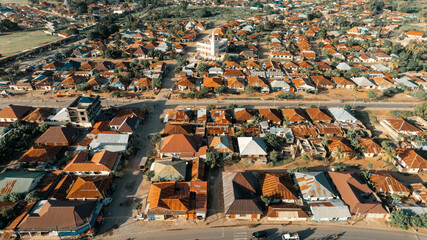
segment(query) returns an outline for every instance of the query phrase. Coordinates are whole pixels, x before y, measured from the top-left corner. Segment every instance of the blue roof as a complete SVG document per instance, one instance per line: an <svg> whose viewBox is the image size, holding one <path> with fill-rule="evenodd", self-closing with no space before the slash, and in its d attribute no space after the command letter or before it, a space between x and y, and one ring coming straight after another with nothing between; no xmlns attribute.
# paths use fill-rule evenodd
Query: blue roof
<svg viewBox="0 0 427 240"><path fill-rule="evenodd" d="M92 103L94 100L94 98L88 97L81 97L78 102L79 103Z"/></svg>

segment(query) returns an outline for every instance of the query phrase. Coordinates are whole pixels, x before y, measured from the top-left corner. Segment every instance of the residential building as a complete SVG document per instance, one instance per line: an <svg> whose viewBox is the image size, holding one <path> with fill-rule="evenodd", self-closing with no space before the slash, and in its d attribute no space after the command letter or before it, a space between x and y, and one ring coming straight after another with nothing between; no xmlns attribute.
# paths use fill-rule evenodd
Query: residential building
<svg viewBox="0 0 427 240"><path fill-rule="evenodd" d="M266 145L263 138L259 137L238 137L237 139L239 147L239 151L240 157L245 158L249 158L254 160L259 159L266 159L263 161L266 161L267 154L266 149Z"/></svg>
<svg viewBox="0 0 427 240"><path fill-rule="evenodd" d="M102 106L101 105L101 101L99 95L81 95L74 100L67 108L68 113L70 122L75 125L85 127L92 127L95 122L97 116L100 114Z"/></svg>
<svg viewBox="0 0 427 240"><path fill-rule="evenodd" d="M299 200L292 178L289 173L285 172L264 172L260 174L259 179L260 183L261 193L262 196L268 196L271 200L272 203L290 203L294 204L303 203L298 201Z"/></svg>
<svg viewBox="0 0 427 240"><path fill-rule="evenodd" d="M154 161L149 170L154 172L154 176L150 179L153 181L176 181L185 180L186 176L186 172L188 163L187 161L179 160L178 158L178 160L171 158L173 159L158 160Z"/></svg>
<svg viewBox="0 0 427 240"><path fill-rule="evenodd" d="M203 58L209 59L216 60L221 58L220 54L227 52L228 48L228 40L226 39L216 40L214 33L215 32L212 32L212 36L210 40L205 42L198 42L196 45L196 49L198 54Z"/></svg>
<svg viewBox="0 0 427 240"><path fill-rule="evenodd" d="M367 184L363 183L360 179L355 173L337 172L329 172L329 176L331 177L332 181L336 187L342 199L349 207L352 214L360 215L364 215L368 218L375 218L386 219L388 216L388 211L384 207L381 202L380 198L371 190Z"/></svg>
<svg viewBox="0 0 427 240"><path fill-rule="evenodd" d="M151 184L147 199L147 203L145 209L149 221L157 220L180 219L203 219L206 217L207 209L207 182L201 181L192 181L190 182L160 182Z"/></svg>
<svg viewBox="0 0 427 240"><path fill-rule="evenodd" d="M175 134L162 138L160 145L160 151L161 157L172 157L170 156L179 157L191 157L195 156L201 146L202 142L200 136L192 136L180 134Z"/></svg>
<svg viewBox="0 0 427 240"><path fill-rule="evenodd" d="M22 106L10 104L10 105L0 110L0 122L14 122L14 121L23 119L30 111L31 109L31 107L26 106Z"/></svg>
<svg viewBox="0 0 427 240"><path fill-rule="evenodd" d="M45 131L35 142L36 145L41 146L68 146L72 144L75 140L77 136L78 131L76 128L70 127L51 126Z"/></svg>
<svg viewBox="0 0 427 240"><path fill-rule="evenodd" d="M248 220L255 219L260 219L262 212L260 204L258 200L257 190L258 186L256 176L254 172L223 172L222 175L224 207L225 214L228 219Z"/></svg>
<svg viewBox="0 0 427 240"><path fill-rule="evenodd" d="M326 201L331 200L336 198L337 196L335 192L323 172L295 172L295 180L298 185L303 197L304 201Z"/></svg>
<svg viewBox="0 0 427 240"><path fill-rule="evenodd" d="M92 228L102 208L102 204L96 200L61 201L49 200L41 200L35 204L35 205L25 216L17 226L16 229L17 234L22 237L36 235L42 233L60 237L76 237Z"/></svg>
<svg viewBox="0 0 427 240"><path fill-rule="evenodd" d="M114 174L114 173L117 168L120 161L121 153L104 151L95 153L91 158L87 152L81 151L77 152L71 161L64 167L63 172L74 175L84 176L88 176L99 175L106 176Z"/></svg>
<svg viewBox="0 0 427 240"><path fill-rule="evenodd" d="M26 194L35 189L46 173L38 171L16 171L8 170L0 173L0 195L8 194L13 193Z"/></svg>
<svg viewBox="0 0 427 240"><path fill-rule="evenodd" d="M403 184L387 172L375 172L377 173L373 173L369 179L374 183L377 193L385 195L391 195L395 194L399 196L403 196L408 197L411 193L410 189Z"/></svg>

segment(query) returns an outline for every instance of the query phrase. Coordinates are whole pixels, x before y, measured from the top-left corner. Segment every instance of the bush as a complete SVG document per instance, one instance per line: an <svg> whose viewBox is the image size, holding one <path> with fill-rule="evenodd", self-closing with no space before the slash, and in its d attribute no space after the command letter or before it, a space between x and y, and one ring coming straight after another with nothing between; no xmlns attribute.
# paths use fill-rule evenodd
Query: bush
<svg viewBox="0 0 427 240"><path fill-rule="evenodd" d="M374 91L371 90L367 92L367 95L370 100L374 100L378 97L378 93Z"/></svg>
<svg viewBox="0 0 427 240"><path fill-rule="evenodd" d="M38 190L34 190L32 191L25 196L25 201L32 202L34 202L40 200L42 197L42 195L40 191Z"/></svg>
<svg viewBox="0 0 427 240"><path fill-rule="evenodd" d="M427 100L427 93L423 88L419 88L419 89L415 91L410 94L412 96L417 100Z"/></svg>
<svg viewBox="0 0 427 240"><path fill-rule="evenodd" d="M225 92L227 88L226 86L219 86L215 88L214 87L214 92L218 94Z"/></svg>
<svg viewBox="0 0 427 240"><path fill-rule="evenodd" d="M388 88L382 91L384 92L382 93L384 97L391 97L395 94L398 93L399 90L398 89L394 87L389 87L391 88Z"/></svg>
<svg viewBox="0 0 427 240"><path fill-rule="evenodd" d="M284 92L277 95L276 97L280 99L296 99L296 94L294 92L290 92L290 91L288 92Z"/></svg>
<svg viewBox="0 0 427 240"><path fill-rule="evenodd" d="M424 102L420 104L415 107L414 112L415 115L420 117L425 118L427 117L427 102Z"/></svg>
<svg viewBox="0 0 427 240"><path fill-rule="evenodd" d="M160 133L156 133L151 139L152 144L154 144L154 145L160 142L160 141L162 137Z"/></svg>

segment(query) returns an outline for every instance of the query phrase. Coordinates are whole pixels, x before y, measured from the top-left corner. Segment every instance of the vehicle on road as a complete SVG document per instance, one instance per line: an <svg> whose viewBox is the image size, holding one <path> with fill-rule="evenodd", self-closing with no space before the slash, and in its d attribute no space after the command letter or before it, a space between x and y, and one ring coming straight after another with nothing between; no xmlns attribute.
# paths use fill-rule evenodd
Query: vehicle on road
<svg viewBox="0 0 427 240"><path fill-rule="evenodd" d="M148 158L149 157L143 157L140 162L139 167L139 168L141 171L145 171L146 169L146 165Z"/></svg>
<svg viewBox="0 0 427 240"><path fill-rule="evenodd" d="M267 231L263 230L262 231L258 231L253 233L252 236L254 238L258 238L256 239L263 238L267 237Z"/></svg>
<svg viewBox="0 0 427 240"><path fill-rule="evenodd" d="M298 233L286 233L282 235L282 240L300 240Z"/></svg>
<svg viewBox="0 0 427 240"><path fill-rule="evenodd" d="M108 198L105 198L102 202L104 206L106 206L112 202L113 200L114 199L110 197L106 197Z"/></svg>

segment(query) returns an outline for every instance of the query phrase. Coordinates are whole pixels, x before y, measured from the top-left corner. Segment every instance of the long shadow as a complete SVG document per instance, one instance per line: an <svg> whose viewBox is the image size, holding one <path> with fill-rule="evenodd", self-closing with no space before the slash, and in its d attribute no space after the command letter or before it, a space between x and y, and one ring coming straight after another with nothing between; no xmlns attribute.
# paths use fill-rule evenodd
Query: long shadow
<svg viewBox="0 0 427 240"><path fill-rule="evenodd" d="M114 234L114 229L124 225L132 217L132 213L135 203L143 201L140 196L136 196L138 189L143 180L143 172L139 171L138 165L139 165L140 156L146 156L147 152L152 148L151 142L148 138L149 135L160 131L163 126L161 115L166 106L166 101L163 100L159 101L143 101L122 106L120 108L132 107L143 108L151 108L151 112L147 116L142 125L139 126L135 134L139 140L134 142L138 144L137 148L140 148L135 157L130 160L126 173L122 178L114 179L118 186L112 197L113 197L113 202L105 208L104 215L104 222L100 230L99 234L107 233L109 235ZM175 106L167 106L169 109ZM133 221L128 224L134 223Z"/></svg>

